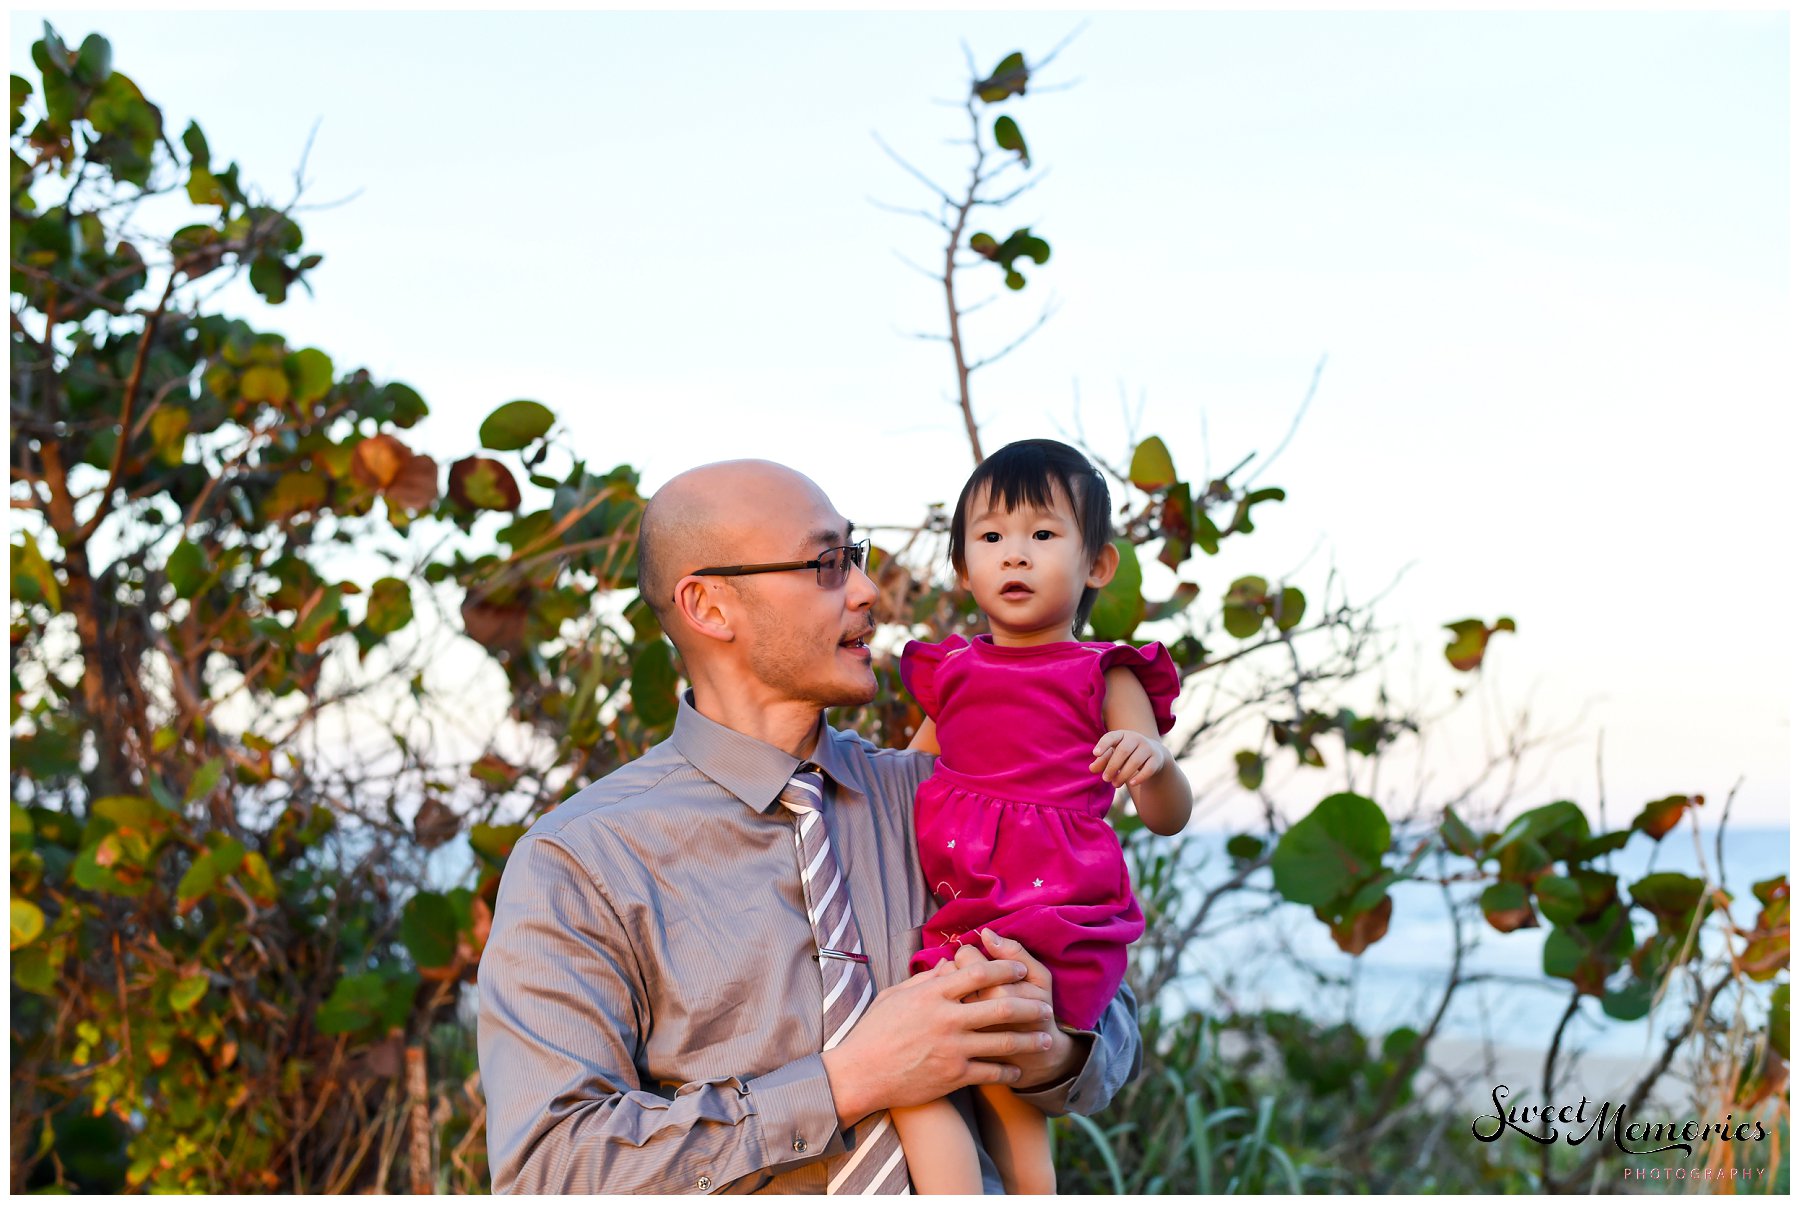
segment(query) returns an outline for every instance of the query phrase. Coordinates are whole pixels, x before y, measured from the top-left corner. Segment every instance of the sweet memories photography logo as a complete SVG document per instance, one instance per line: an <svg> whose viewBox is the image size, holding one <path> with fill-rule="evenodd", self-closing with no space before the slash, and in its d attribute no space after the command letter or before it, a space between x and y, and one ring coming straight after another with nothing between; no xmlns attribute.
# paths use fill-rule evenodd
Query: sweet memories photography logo
<svg viewBox="0 0 1800 1205"><path fill-rule="evenodd" d="M1573 1147L1594 1139L1602 1144L1610 1140L1620 1151L1630 1155L1649 1155L1678 1150L1684 1160L1693 1157L1695 1145L1710 1141L1761 1142L1769 1135L1761 1120L1735 1121L1729 1113L1722 1121L1704 1122L1692 1118L1683 1122L1627 1120L1627 1106L1604 1101L1593 1107L1585 1095L1576 1104L1506 1105L1510 1090L1504 1083L1492 1089L1493 1112L1476 1116L1470 1130L1478 1142L1493 1143L1510 1131L1546 1147L1562 1139ZM1628 1178L1688 1178L1700 1176L1698 1171L1680 1177L1671 1173L1686 1169L1627 1169ZM1711 1171L1706 1178L1756 1178L1766 1175L1767 1169L1724 1168Z"/></svg>

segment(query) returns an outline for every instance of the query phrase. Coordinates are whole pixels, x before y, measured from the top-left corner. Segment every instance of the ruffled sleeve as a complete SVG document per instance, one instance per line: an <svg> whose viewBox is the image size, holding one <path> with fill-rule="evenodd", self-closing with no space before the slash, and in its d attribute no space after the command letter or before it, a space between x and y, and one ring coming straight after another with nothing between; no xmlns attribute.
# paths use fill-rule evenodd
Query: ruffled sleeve
<svg viewBox="0 0 1800 1205"><path fill-rule="evenodd" d="M1165 734L1174 726L1172 703L1180 691L1180 677L1169 653L1160 642L1151 642L1141 647L1119 644L1104 650L1096 660L1098 677L1103 683L1107 669L1122 665L1133 671L1146 691L1152 706L1158 733Z"/></svg>
<svg viewBox="0 0 1800 1205"><path fill-rule="evenodd" d="M900 668L902 683L919 703L929 717L936 720L939 710L939 699L936 684L937 671L945 656L968 645L968 641L962 636L952 634L936 645L914 640L908 642L901 653Z"/></svg>

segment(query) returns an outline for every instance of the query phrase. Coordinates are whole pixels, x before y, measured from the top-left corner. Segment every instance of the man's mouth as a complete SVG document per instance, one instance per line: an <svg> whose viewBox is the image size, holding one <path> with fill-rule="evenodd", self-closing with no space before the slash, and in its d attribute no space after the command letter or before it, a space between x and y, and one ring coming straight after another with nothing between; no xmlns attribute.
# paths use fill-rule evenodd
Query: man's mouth
<svg viewBox="0 0 1800 1205"><path fill-rule="evenodd" d="M867 638L873 634L873 629L871 628L840 641L840 647L864 653L868 653Z"/></svg>

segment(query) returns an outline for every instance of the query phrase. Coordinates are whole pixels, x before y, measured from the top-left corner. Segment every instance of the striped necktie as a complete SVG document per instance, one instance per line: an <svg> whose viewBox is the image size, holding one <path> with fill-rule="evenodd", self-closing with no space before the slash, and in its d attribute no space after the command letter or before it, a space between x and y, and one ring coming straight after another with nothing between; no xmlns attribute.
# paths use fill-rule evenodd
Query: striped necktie
<svg viewBox="0 0 1800 1205"><path fill-rule="evenodd" d="M796 814L795 837L803 891L815 938L823 986L824 1050L832 1049L844 1039L873 999L875 987L850 903L850 892L829 843L821 810L823 777L816 765L803 763L780 794L780 802ZM909 1194L911 1190L899 1138L885 1109L863 1119L850 1130L851 1150L828 1163L827 1194Z"/></svg>

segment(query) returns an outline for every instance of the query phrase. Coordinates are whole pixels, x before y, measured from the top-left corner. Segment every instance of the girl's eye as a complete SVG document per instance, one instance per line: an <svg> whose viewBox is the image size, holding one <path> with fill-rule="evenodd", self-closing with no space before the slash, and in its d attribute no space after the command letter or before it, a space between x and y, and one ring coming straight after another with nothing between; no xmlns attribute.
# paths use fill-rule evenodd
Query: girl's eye
<svg viewBox="0 0 1800 1205"><path fill-rule="evenodd" d="M1000 541L1000 535L996 532L986 532L981 534L978 538L984 542L992 543Z"/></svg>
<svg viewBox="0 0 1800 1205"><path fill-rule="evenodd" d="M1034 539L1045 540L1054 538L1055 533L1048 530L1040 529L1034 533Z"/></svg>

